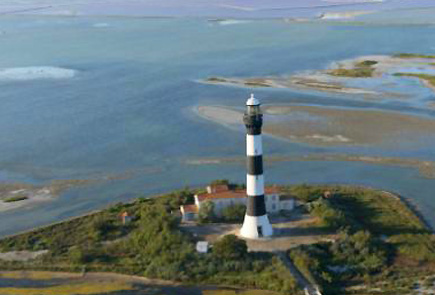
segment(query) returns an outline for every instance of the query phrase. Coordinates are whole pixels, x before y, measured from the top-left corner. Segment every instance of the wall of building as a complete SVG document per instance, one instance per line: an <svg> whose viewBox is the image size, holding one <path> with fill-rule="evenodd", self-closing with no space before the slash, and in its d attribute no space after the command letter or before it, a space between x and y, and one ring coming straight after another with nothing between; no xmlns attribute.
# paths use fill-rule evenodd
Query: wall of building
<svg viewBox="0 0 435 295"><path fill-rule="evenodd" d="M290 199L280 200L280 196L277 194L273 194L271 195L266 195L265 197L266 209L268 213L276 213L282 210L294 210L294 200ZM246 198L227 198L223 199L209 199L209 201L213 202L215 206L215 213L217 216L221 216L223 210L228 207L233 205L240 204L246 205ZM206 202L204 201L200 202L195 195L195 203L200 210L201 203Z"/></svg>

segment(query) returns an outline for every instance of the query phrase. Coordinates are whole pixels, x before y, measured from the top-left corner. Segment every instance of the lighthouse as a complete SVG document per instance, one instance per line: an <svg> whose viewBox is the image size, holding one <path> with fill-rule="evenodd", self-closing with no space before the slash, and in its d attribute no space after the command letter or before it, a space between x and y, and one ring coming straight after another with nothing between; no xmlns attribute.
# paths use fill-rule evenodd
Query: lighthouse
<svg viewBox="0 0 435 295"><path fill-rule="evenodd" d="M262 160L262 138L261 131L263 119L260 107L260 102L251 93L251 97L246 101L246 110L243 119L247 132L246 138L247 150L247 184L247 208L243 224L240 233L242 237L253 239L264 237L272 236L273 230L268 218L266 210L264 195L263 158Z"/></svg>

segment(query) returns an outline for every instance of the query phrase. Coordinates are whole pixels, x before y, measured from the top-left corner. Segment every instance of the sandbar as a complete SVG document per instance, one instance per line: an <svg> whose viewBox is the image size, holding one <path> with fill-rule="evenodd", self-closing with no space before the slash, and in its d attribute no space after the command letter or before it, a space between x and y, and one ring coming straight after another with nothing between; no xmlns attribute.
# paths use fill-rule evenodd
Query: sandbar
<svg viewBox="0 0 435 295"><path fill-rule="evenodd" d="M265 133L295 142L306 143L321 146L332 146L355 145L360 146L381 145L393 145L399 143L405 143L409 144L416 143L421 139L434 134L435 126L435 120L414 115L388 111L325 107L321 106L291 105L270 105L264 107L265 120L264 129ZM196 109L200 116L209 120L229 126L242 125L242 112L238 110L220 106L201 106Z"/></svg>

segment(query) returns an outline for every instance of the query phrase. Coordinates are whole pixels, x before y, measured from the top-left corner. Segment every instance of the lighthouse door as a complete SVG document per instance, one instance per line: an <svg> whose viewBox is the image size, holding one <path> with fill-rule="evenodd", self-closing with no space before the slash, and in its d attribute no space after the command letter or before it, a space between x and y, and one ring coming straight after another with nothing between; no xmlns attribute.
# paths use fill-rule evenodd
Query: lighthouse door
<svg viewBox="0 0 435 295"><path fill-rule="evenodd" d="M262 227L261 226L257 226L258 236L259 237L263 237Z"/></svg>

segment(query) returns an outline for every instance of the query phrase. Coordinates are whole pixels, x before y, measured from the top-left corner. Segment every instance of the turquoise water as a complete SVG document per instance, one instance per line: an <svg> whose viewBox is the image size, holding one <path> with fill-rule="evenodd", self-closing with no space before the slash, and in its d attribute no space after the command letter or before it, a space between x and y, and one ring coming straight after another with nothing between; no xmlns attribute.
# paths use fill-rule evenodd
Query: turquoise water
<svg viewBox="0 0 435 295"><path fill-rule="evenodd" d="M16 181L40 184L55 179L98 178L110 175L130 175L125 179L113 180L68 191L56 200L29 208L0 214L0 236L87 212L115 202L128 200L137 194L150 195L186 186L203 185L214 179L225 178L240 182L244 181L245 167L239 164L192 165L185 161L205 157L244 157L244 130L231 130L199 118L192 110L197 105L216 104L242 106L252 89L201 84L196 80L210 76L244 77L249 76L284 75L300 71L326 67L331 61L369 54L388 54L396 52L416 52L431 53L435 47L432 26L402 26L305 23L286 23L278 20L254 21L224 26L199 19L16 17L0 17L0 68L15 72L21 67L39 67L30 76L48 72L51 79L31 79L18 70L18 79L0 79L0 181ZM435 188L435 180L421 178L415 169L387 167L357 163L331 162L285 162L266 165L266 178L269 183L298 183L302 182L363 184L395 191L413 199L430 221L435 224L433 192ZM414 102L364 101L348 97L274 89L255 89L255 93L265 103L288 103L293 102L348 107L385 109L413 113L432 117L435 113ZM302 145L265 137L265 152L274 155L298 155L341 152L387 156L396 156L435 160L432 137L413 147L399 144L394 148L366 147L330 148ZM411 83L419 101L435 99L431 92ZM72 78L58 78L66 70L73 70L75 74Z"/></svg>

